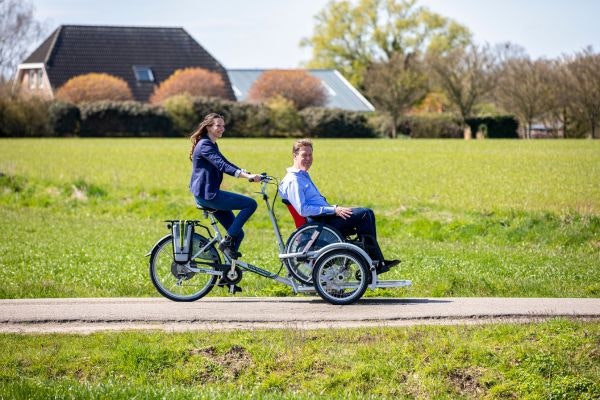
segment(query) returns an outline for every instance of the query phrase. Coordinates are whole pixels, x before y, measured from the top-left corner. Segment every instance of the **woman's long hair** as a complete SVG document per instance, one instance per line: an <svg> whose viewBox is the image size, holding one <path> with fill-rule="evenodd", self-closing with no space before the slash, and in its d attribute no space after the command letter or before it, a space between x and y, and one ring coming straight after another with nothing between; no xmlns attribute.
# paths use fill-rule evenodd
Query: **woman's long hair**
<svg viewBox="0 0 600 400"><path fill-rule="evenodd" d="M191 134L190 139L192 144L189 156L191 162L193 153L196 146L200 139L207 136L207 127L212 125L215 119L220 119L224 120L224 117L219 114L215 113L211 113L206 115L203 120L198 126Z"/></svg>

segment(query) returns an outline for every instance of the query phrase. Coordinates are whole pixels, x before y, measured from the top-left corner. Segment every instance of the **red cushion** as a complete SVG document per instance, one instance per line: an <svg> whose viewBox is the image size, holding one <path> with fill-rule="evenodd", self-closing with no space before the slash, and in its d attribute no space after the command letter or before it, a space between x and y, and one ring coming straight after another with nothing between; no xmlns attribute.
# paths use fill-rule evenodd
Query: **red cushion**
<svg viewBox="0 0 600 400"><path fill-rule="evenodd" d="M303 225L307 223L307 221L305 217L301 216L291 204L287 203L286 204L286 205L289 211L293 218L293 219L297 229L298 228Z"/></svg>

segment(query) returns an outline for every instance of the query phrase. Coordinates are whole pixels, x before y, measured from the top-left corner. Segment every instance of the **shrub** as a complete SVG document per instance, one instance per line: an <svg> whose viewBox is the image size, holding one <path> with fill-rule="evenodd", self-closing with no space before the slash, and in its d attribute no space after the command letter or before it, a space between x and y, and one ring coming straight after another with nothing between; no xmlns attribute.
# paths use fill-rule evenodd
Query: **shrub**
<svg viewBox="0 0 600 400"><path fill-rule="evenodd" d="M226 128L226 136L233 137L265 137L270 135L271 129L271 123L268 108L261 105L235 102L217 98L195 97L193 100L194 113L197 118L196 124L200 122L205 115L212 112L216 112L220 114L225 118Z"/></svg>
<svg viewBox="0 0 600 400"><path fill-rule="evenodd" d="M25 97L15 93L12 93L7 84L0 84L0 137L19 137L48 136L52 134L49 124L48 115L48 102L42 99L35 97Z"/></svg>
<svg viewBox="0 0 600 400"><path fill-rule="evenodd" d="M201 68L187 68L176 70L171 76L160 84L155 90L149 101L154 104L161 103L169 97L185 93L192 97L199 96L227 98L228 94L225 84L220 74Z"/></svg>
<svg viewBox="0 0 600 400"><path fill-rule="evenodd" d="M265 102L277 96L280 96L292 102L296 108L300 110L312 106L323 106L328 98L324 88L319 79L315 78L303 70L270 70L262 73L249 90L248 97L249 101L256 102Z"/></svg>
<svg viewBox="0 0 600 400"><path fill-rule="evenodd" d="M510 138L519 139L518 130L519 124L517 120L514 116L493 116L467 119L467 123L470 127L474 136L481 126L485 126L487 130L487 138Z"/></svg>
<svg viewBox="0 0 600 400"><path fill-rule="evenodd" d="M171 119L175 131L180 135L184 136L193 130L198 123L199 118L194 111L194 104L192 98L186 93L182 94L176 95L165 100L162 105Z"/></svg>
<svg viewBox="0 0 600 400"><path fill-rule="evenodd" d="M133 101L123 102L119 102L99 101L101 102L87 103L81 106L81 136L173 136L174 134L171 120L166 112L164 108Z"/></svg>
<svg viewBox="0 0 600 400"><path fill-rule="evenodd" d="M401 119L398 129L398 131L413 138L463 138L463 131L453 115L447 114L439 114L425 115L409 116Z"/></svg>
<svg viewBox="0 0 600 400"><path fill-rule="evenodd" d="M267 105L269 112L270 128L268 134L270 136L282 137L291 136L301 136L303 120L291 101L281 96L276 96L268 100Z"/></svg>
<svg viewBox="0 0 600 400"><path fill-rule="evenodd" d="M57 92L55 97L60 100L77 104L84 102L91 102L104 100L113 101L124 101L133 99L132 93L128 85L123 79L103 73L88 73L90 74L80 75L69 79Z"/></svg>
<svg viewBox="0 0 600 400"><path fill-rule="evenodd" d="M57 136L77 135L79 132L81 120L81 114L79 108L73 104L59 101L56 101L51 103L48 110L49 116L49 122L53 132Z"/></svg>
<svg viewBox="0 0 600 400"><path fill-rule="evenodd" d="M304 134L309 137L331 138L344 137L373 137L377 135L374 129L370 126L364 113L340 110L341 109L331 109L312 107L301 110L300 114L304 123Z"/></svg>

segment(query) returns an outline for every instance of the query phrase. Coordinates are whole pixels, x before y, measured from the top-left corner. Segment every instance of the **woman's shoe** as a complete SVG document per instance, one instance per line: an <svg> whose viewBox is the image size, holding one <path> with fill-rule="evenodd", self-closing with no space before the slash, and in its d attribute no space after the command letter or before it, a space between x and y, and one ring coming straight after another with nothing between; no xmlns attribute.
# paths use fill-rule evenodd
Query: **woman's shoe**
<svg viewBox="0 0 600 400"><path fill-rule="evenodd" d="M230 258L233 259L237 259L237 258L242 255L240 253L235 251L234 249L234 245L235 239L229 235L225 235L225 236L221 241L218 246L218 249Z"/></svg>

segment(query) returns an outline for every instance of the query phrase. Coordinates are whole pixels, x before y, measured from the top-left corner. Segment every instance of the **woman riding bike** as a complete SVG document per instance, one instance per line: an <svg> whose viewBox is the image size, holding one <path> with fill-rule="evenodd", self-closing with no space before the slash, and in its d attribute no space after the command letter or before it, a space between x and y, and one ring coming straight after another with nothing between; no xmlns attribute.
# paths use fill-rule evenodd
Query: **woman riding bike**
<svg viewBox="0 0 600 400"><path fill-rule="evenodd" d="M238 250L245 234L242 229L244 224L251 216L257 208L257 202L252 198L238 194L221 190L220 186L223 179L223 173L240 178L244 178L256 182L260 181L260 175L250 173L228 161L219 150L217 140L222 137L225 130L225 120L221 115L214 113L207 114L191 136L192 145L189 158L192 162L192 171L189 187L198 206L216 209L215 216L220 223L226 228L227 233L219 245L219 249L235 260L239 255ZM233 210L240 210L236 217Z"/></svg>

